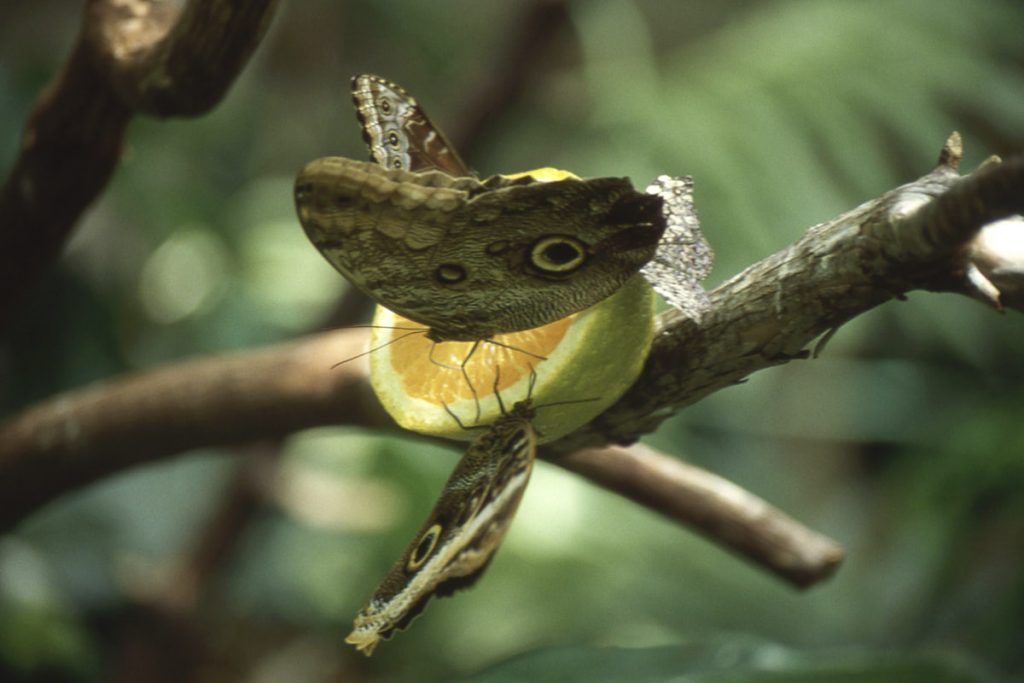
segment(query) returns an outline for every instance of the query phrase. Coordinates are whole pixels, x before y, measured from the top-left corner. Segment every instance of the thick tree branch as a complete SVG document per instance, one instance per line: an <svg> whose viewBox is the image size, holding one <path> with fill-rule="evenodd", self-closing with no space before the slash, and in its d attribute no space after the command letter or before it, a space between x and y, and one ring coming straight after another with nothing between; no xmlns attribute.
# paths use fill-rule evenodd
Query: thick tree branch
<svg viewBox="0 0 1024 683"><path fill-rule="evenodd" d="M174 3L145 0L91 0L87 9L84 37L94 52L94 59L121 100L135 112L159 117L200 115L213 108L223 97L262 39L273 16L277 0L191 0L179 11Z"/></svg>
<svg viewBox="0 0 1024 683"><path fill-rule="evenodd" d="M651 352L640 378L614 406L583 428L547 447L555 454L613 443L627 444L656 429L665 418L721 388L737 382L760 369L808 357L807 345L865 311L916 288L977 296L970 279L973 240L989 222L1024 213L1024 158L1018 157L1004 163L989 165L961 179L953 164L940 166L929 174L823 224L812 227L791 246L755 264L710 292L711 307L698 323L672 311L662 316ZM1024 282L1024 263L1014 271L1004 270L1007 285ZM954 133L946 148L960 140Z"/></svg>
<svg viewBox="0 0 1024 683"><path fill-rule="evenodd" d="M491 77L476 88L469 89L469 100L463 108L457 125L453 126L455 147L469 158L483 131L518 100L542 67L550 71L550 64L545 63L558 36L565 38L559 45L571 44L573 49L578 49L574 36L567 36L571 25L567 0L535 0L524 8L518 25L510 28L511 38L502 54L498 57L496 66L488 71Z"/></svg>
<svg viewBox="0 0 1024 683"><path fill-rule="evenodd" d="M643 374L634 387L614 406L582 429L544 448L543 455L641 503L686 522L801 586L829 574L838 558L836 549L755 499L736 495L734 490L643 449L604 448L608 443L629 441L654 428L671 413L760 369L806 357L806 344L867 309L914 288L932 287L940 280L948 290L971 294L965 273L971 257L965 249L985 221L1024 211L1024 193L1011 191L1020 184L1024 162L1017 158L960 180L950 164L810 231L792 246L756 264L710 293L712 307L700 322L665 313ZM364 365L354 362L329 370L334 362L357 355L366 337L354 331L323 334L286 346L187 363L65 394L36 406L0 426L0 527L7 527L50 499L124 467L165 457L190 448L280 436L299 429L324 424L355 424L376 427L392 427L367 386ZM996 211L959 209L961 202L978 202L981 195L1003 203ZM933 244L935 262L915 248L899 245ZM956 229L934 228L937 220L957 225ZM931 198L950 196L935 210ZM921 241L919 235L947 235Z"/></svg>
<svg viewBox="0 0 1024 683"><path fill-rule="evenodd" d="M45 401L0 426L0 528L5 528L27 512L65 491L75 489L114 471L205 445L222 445L275 437L308 427L336 423L384 426L391 424L366 383L365 364L354 361L331 371L332 364L362 352L366 337L352 332L325 334L280 347L188 362L88 387Z"/></svg>
<svg viewBox="0 0 1024 683"><path fill-rule="evenodd" d="M0 192L0 332L9 325L15 309L57 257L82 212L104 189L119 161L126 127L136 111L161 116L198 114L215 105L258 44L277 4L275 0L190 0L179 16L173 3L132 0L88 0L81 33L64 68L37 101L25 127L20 153Z"/></svg>

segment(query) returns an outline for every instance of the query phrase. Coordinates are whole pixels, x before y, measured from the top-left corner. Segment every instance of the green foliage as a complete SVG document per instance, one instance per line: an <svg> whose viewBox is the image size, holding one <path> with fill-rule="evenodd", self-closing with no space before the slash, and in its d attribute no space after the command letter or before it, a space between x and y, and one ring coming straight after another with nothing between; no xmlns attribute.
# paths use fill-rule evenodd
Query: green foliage
<svg viewBox="0 0 1024 683"><path fill-rule="evenodd" d="M620 648L566 647L529 653L462 680L466 683L507 683L530 681L538 683L584 681L595 683L629 681L633 683L655 683L672 680L699 681L703 683L893 683L984 683L993 679L981 667L952 657L939 655L887 655L839 652L802 653L772 644L734 636L724 636L713 640L690 642L679 645L629 650Z"/></svg>
<svg viewBox="0 0 1024 683"><path fill-rule="evenodd" d="M539 465L505 546L477 589L431 605L414 625L365 661L340 644L352 617L419 525L454 462L454 454L416 440L328 429L294 436L283 452L283 481L249 525L204 602L202 627L221 657L266 680L316 680L321 670L392 681L469 680L988 681L982 670L1024 676L1024 391L1023 321L953 297L916 293L845 325L818 360L766 372L700 403L652 436L652 443L727 476L844 543L849 558L833 581L799 595L712 545L551 466ZM556 164L586 175L630 175L639 186L660 173L694 175L698 210L719 259L712 279L721 281L826 219L930 169L951 129L964 133L968 163L1022 149L1024 10L1019 2L950 0L667 3L592 0L572 3L572 28L560 37L527 94L487 128L467 159L485 174ZM518 15L518 3L309 2L285 4L256 58L217 110L199 120L133 122L123 165L0 351L0 408L5 412L86 382L183 358L273 343L308 331L326 317L345 285L303 237L292 207L291 179L306 160L329 154L365 157L347 98L348 76L375 71L408 87L443 128L453 126L473 87L489 78ZM77 680L99 680L117 660L123 642L111 628L190 546L219 499L234 463L220 450L113 477L42 510L0 543L0 672L26 678L56 669ZM78 14L61 5L58 18L33 2L0 9L0 161L8 166L32 101L67 52Z"/></svg>

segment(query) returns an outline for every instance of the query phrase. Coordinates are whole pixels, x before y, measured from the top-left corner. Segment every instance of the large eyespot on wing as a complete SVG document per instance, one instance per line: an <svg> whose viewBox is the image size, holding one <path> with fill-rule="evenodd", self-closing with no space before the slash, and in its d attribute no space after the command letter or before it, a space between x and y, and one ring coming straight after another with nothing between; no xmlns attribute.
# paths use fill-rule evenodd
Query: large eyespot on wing
<svg viewBox="0 0 1024 683"><path fill-rule="evenodd" d="M576 271L586 263L588 256L587 244L573 237L562 235L554 235L540 238L531 245L529 252L529 262L531 267L543 274L557 277L566 276Z"/></svg>
<svg viewBox="0 0 1024 683"><path fill-rule="evenodd" d="M419 569L433 553L437 546L441 535L443 531L443 526L439 523L433 523L420 538L407 561L406 566L407 571L413 572Z"/></svg>

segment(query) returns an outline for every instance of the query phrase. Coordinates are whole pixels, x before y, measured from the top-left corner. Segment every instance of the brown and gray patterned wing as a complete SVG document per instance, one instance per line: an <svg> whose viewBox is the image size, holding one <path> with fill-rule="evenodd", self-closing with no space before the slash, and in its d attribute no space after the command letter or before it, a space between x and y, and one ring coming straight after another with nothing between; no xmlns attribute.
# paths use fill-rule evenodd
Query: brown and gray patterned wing
<svg viewBox="0 0 1024 683"><path fill-rule="evenodd" d="M528 400L516 405L512 412L497 421L470 446L446 483L439 499L427 520L355 620L353 630L345 640L369 656L381 640L390 638L396 630L404 629L434 595L445 596L472 585L483 573L503 540L528 483L536 453L536 434L528 421L534 414Z"/></svg>
<svg viewBox="0 0 1024 683"><path fill-rule="evenodd" d="M352 79L352 94L357 113L372 159L386 168L410 171L438 170L456 177L473 175L444 134L427 116L416 100L395 83L374 75L358 75Z"/></svg>

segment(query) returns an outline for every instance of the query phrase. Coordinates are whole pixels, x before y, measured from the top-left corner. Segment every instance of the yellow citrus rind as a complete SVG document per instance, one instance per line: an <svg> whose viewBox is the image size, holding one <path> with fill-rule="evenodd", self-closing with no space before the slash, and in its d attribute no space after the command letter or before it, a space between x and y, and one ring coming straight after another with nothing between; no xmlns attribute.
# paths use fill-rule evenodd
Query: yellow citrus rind
<svg viewBox="0 0 1024 683"><path fill-rule="evenodd" d="M424 328L378 305L370 345L370 380L378 399L398 424L407 429L432 436L471 440L480 433L476 428L490 423L502 413L495 395L495 368L500 379L498 390L506 409L529 395L538 409L534 422L541 442L553 440L590 421L617 400L639 375L653 339L655 324L655 294L641 275L635 275L610 297L581 312L541 328L497 336L493 339L506 347L487 341L480 342L465 368L472 378L470 390L461 366L473 344L465 342L432 343L419 333L389 343L412 328ZM539 359L522 350L532 346L531 336L555 339L557 343ZM445 406L461 420L461 427Z"/></svg>

